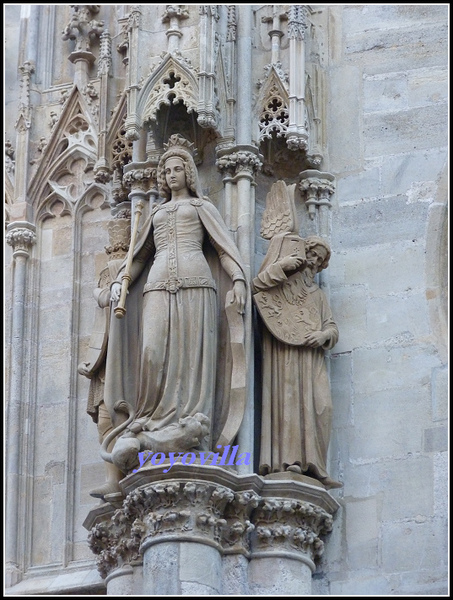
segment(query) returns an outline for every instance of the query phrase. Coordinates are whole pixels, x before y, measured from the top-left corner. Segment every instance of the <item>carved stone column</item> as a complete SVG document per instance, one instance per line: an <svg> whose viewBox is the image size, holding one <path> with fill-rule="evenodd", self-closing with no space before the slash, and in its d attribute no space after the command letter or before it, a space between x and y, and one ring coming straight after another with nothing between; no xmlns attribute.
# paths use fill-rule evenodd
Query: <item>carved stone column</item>
<svg viewBox="0 0 453 600"><path fill-rule="evenodd" d="M157 186L157 178L156 165L153 163L141 163L133 162L124 166L123 171L123 186L131 190L128 197L132 204L132 214L135 214L135 208L138 201L142 200L144 205L147 206L150 195L153 196Z"/></svg>
<svg viewBox="0 0 453 600"><path fill-rule="evenodd" d="M335 190L335 178L331 173L319 171L315 169L311 169L303 171L299 175L299 189L308 209L308 213L315 226L315 233L330 241L330 232L329 211L331 207L331 203L330 199ZM318 276L318 283L328 298L330 297L330 293L329 270L323 270Z"/></svg>
<svg viewBox="0 0 453 600"><path fill-rule="evenodd" d="M289 101L289 123L287 133L287 147L293 150L299 149L306 150L308 147L308 132L306 128L305 99L305 30L307 29L306 16L306 8L302 5L290 5L289 11L288 28L288 34L290 49L290 78Z"/></svg>
<svg viewBox="0 0 453 600"><path fill-rule="evenodd" d="M83 525L90 530L89 543L97 558L98 569L107 582L108 595L126 594L159 595L236 595L282 593L311 594L311 577L315 561L323 552L323 542L320 538L331 530L333 514L339 506L322 487L288 479L292 476L285 474L286 480L269 480L253 474L241 476L220 466L184 465L177 462L165 474L163 466L145 466L120 482L126 497L120 509L105 505L92 511Z"/></svg>
<svg viewBox="0 0 453 600"><path fill-rule="evenodd" d="M6 429L8 433L8 443L6 457L6 510L5 517L8 524L5 543L7 582L8 587L20 581L19 559L18 561L19 514L20 500L19 496L21 447L21 434L23 427L21 420L21 409L23 401L24 353L25 309L25 300L27 288L27 264L31 249L36 241L35 226L29 222L11 222L7 227L6 241L13 249L13 257L14 263L12 287L12 310L11 353L10 400L7 406Z"/></svg>
<svg viewBox="0 0 453 600"><path fill-rule="evenodd" d="M235 234L235 240L242 257L247 276L251 278L254 272L254 236L255 202L255 175L262 164L261 159L254 146L237 146L228 150L218 151L218 159L216 163L220 171L224 173L225 203L224 207L225 221L227 225ZM252 312L251 307L252 300L249 293L246 324L246 336L245 345L248 364L247 372L249 373L248 390L248 404L241 427L238 440L240 446L251 453L254 447L253 438L253 399L254 380L252 375L253 371L253 341L250 333L253 329L251 319Z"/></svg>
<svg viewBox="0 0 453 600"><path fill-rule="evenodd" d="M128 62L127 81L128 85L127 90L127 102L128 108L127 112L128 116L125 122L126 138L134 141L139 139L141 126L136 111L139 86L138 82L139 78L138 74L139 58L139 34L142 18L142 14L138 6L134 4L128 17L128 22L127 26L129 38L128 41Z"/></svg>
<svg viewBox="0 0 453 600"><path fill-rule="evenodd" d="M328 215L331 205L330 198L335 190L335 177L331 174L327 172L323 172L313 169L303 171L299 175L300 181L299 188L307 206L310 219L313 221L318 214L318 233L323 237L329 237L329 230Z"/></svg>
<svg viewBox="0 0 453 600"><path fill-rule="evenodd" d="M333 520L332 516L337 506L336 501L323 491L323 486L307 485L300 481L290 481L291 476L286 474L277 474L286 476L286 480L279 481L265 478L265 483L261 491L262 498L258 507L253 513L252 551L249 572L250 593L262 595L311 595L312 587L312 574L315 570L315 561L323 554L324 544L320 537L325 535L331 531Z"/></svg>
<svg viewBox="0 0 453 600"><path fill-rule="evenodd" d="M109 167L106 154L107 154L106 142L107 134L107 125L108 117L107 113L108 99L108 81L112 63L111 42L111 38L108 31L104 31L100 37L100 54L98 64L98 76L100 80L99 124L98 153L98 158L94 169L96 182L105 183L111 180L111 171Z"/></svg>
<svg viewBox="0 0 453 600"><path fill-rule="evenodd" d="M179 27L179 21L189 18L189 11L181 5L167 5L162 19L162 23L169 23L169 28L166 32L168 43L167 50L169 53L173 53L179 49L179 41L182 36L182 33Z"/></svg>

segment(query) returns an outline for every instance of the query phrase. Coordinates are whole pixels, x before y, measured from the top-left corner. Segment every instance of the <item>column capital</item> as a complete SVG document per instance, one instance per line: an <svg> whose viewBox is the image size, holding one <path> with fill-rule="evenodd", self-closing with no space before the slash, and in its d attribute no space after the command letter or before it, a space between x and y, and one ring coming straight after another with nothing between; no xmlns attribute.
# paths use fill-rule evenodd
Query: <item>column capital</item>
<svg viewBox="0 0 453 600"><path fill-rule="evenodd" d="M216 165L221 172L231 176L247 176L253 179L254 175L261 169L263 157L259 154L257 149L253 146L236 146L222 151L218 152L218 157L216 161Z"/></svg>
<svg viewBox="0 0 453 600"><path fill-rule="evenodd" d="M316 211L316 207L323 206L331 207L330 197L335 192L335 177L331 173L319 171L315 169L311 169L301 172L299 175L300 180L298 186L301 193L308 207L310 219L314 219Z"/></svg>
<svg viewBox="0 0 453 600"><path fill-rule="evenodd" d="M123 185L131 190L131 192L138 191L148 192L151 187L156 187L157 183L157 170L155 164L151 165L148 163L130 163L124 166L123 171L124 173L122 181Z"/></svg>
<svg viewBox="0 0 453 600"><path fill-rule="evenodd" d="M162 467L145 466L123 479L121 486L126 497L121 507L116 509L108 504L91 511L83 525L90 531L89 544L97 559L98 570L104 578L119 568L141 564L143 554L152 546L164 542L194 542L215 548L222 555L242 555L249 559L268 557L297 559L315 570L315 560L322 555L324 546L321 536L331 532L334 512L340 507L319 482L302 476L297 480L266 479L255 474L241 475L217 466L209 466L176 464L165 474Z"/></svg>
<svg viewBox="0 0 453 600"><path fill-rule="evenodd" d="M34 224L23 221L16 221L7 225L6 241L13 249L13 257L24 256L25 258L29 258L31 248L36 242L36 228Z"/></svg>

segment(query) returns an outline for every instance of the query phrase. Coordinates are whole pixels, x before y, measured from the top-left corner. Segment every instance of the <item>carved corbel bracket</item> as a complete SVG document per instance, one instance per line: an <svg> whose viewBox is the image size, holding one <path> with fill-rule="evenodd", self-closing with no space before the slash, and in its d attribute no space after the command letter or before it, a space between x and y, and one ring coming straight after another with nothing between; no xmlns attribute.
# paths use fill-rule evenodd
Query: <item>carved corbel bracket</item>
<svg viewBox="0 0 453 600"><path fill-rule="evenodd" d="M327 172L321 172L317 170L312 169L300 172L300 176L299 188L307 206L310 219L314 220L317 207L331 207L330 198L335 190L335 177L331 174Z"/></svg>

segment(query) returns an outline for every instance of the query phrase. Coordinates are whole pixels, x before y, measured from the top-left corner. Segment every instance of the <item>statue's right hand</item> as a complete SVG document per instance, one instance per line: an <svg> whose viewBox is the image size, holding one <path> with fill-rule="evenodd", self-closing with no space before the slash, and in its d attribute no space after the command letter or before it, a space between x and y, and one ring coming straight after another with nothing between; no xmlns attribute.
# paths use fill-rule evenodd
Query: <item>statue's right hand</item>
<svg viewBox="0 0 453 600"><path fill-rule="evenodd" d="M111 287L111 301L117 302L120 298L121 292L121 284L118 282L114 282Z"/></svg>
<svg viewBox="0 0 453 600"><path fill-rule="evenodd" d="M290 255L284 257L278 261L280 265L285 272L289 271L293 271L299 268L306 260L302 257L294 254Z"/></svg>

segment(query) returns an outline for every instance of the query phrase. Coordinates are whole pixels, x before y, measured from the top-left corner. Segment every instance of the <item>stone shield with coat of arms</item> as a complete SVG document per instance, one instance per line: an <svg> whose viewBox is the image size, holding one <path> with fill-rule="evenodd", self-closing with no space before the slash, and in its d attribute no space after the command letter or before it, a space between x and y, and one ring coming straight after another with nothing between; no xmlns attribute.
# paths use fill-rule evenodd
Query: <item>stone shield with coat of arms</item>
<svg viewBox="0 0 453 600"><path fill-rule="evenodd" d="M268 330L279 340L287 344L299 346L305 344L306 335L322 329L322 319L313 292L318 289L317 284L309 287L304 283L301 273L295 273L285 282L266 291L259 292L254 295L254 299L259 312Z"/></svg>

